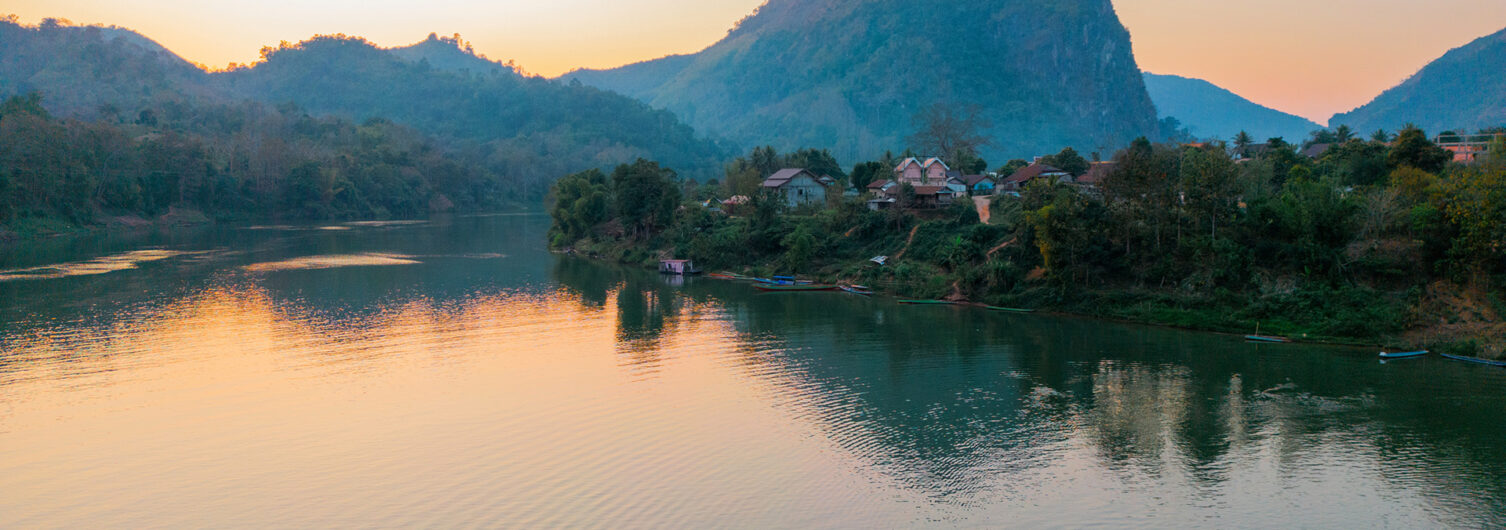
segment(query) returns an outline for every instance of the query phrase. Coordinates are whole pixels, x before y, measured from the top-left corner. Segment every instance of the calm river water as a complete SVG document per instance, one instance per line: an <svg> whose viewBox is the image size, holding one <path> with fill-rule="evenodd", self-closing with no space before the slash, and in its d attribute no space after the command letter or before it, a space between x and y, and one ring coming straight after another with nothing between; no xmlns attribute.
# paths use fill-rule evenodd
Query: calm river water
<svg viewBox="0 0 1506 530"><path fill-rule="evenodd" d="M0 527L606 526L611 527L1183 527L1506 527L1506 370L1432 358L1380 364L1371 350L1243 343L1239 338L1048 316L995 314L966 308L910 306L838 293L758 294L747 285L703 279L678 282L647 272L552 255L543 249L547 216L493 216L420 222L212 228L177 234L74 238L0 250Z"/></svg>

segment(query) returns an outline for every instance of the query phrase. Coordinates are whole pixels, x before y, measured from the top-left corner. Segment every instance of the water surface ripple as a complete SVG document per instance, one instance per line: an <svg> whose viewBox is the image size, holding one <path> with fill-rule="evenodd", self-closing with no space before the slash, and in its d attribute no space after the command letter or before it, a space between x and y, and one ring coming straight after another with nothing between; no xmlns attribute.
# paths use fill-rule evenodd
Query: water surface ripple
<svg viewBox="0 0 1506 530"><path fill-rule="evenodd" d="M760 295L745 285L701 279L683 280L551 254L542 249L547 216L493 216L423 222L229 228L31 243L0 255L0 527L292 526L721 527L1503 527L1506 518L1506 370L1428 359L1381 364L1366 350L1244 343L1231 337L1036 315L1005 315L951 307L916 307L836 293Z"/></svg>

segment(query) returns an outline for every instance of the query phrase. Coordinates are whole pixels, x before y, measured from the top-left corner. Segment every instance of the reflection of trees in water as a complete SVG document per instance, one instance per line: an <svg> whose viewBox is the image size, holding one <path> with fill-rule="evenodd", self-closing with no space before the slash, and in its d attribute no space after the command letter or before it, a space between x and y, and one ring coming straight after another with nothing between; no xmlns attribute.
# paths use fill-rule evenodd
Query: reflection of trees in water
<svg viewBox="0 0 1506 530"><path fill-rule="evenodd" d="M694 280L682 289L667 288L646 274L620 294L619 323L625 350L645 355L673 334L690 307L717 306L735 324L741 344L731 361L750 376L774 383L782 406L811 421L843 449L948 502L966 503L998 485L997 480L1029 468L1049 467L1062 442L1083 436L1111 468L1137 476L1181 475L1190 485L1212 493L1232 478L1231 460L1268 457L1289 474L1345 443L1383 455L1437 452L1451 458L1414 463L1422 474L1437 473L1434 489L1472 492L1484 499L1502 499L1503 448L1479 419L1503 416L1476 409L1441 423L1427 408L1438 401L1412 387L1440 371L1459 378L1456 367L1438 363L1419 365L1423 371L1382 372L1344 352L1295 347L1284 350L1257 349L1227 337L1073 319L995 314L964 308L894 306L892 302L831 294L756 294L745 284ZM1438 470L1483 465L1484 472L1439 474Z"/></svg>

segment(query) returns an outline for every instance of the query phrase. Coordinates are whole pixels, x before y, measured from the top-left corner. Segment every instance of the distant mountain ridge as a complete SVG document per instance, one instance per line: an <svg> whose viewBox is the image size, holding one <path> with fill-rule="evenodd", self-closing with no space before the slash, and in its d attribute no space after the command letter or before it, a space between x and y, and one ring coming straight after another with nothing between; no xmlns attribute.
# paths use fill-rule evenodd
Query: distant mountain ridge
<svg viewBox="0 0 1506 530"><path fill-rule="evenodd" d="M1371 131L1379 129L1396 130L1411 122L1432 133L1448 130L1467 131L1506 125L1506 28L1448 52L1397 86L1385 91L1369 103L1349 112L1336 114L1330 121L1331 126L1348 125L1357 131Z"/></svg>
<svg viewBox="0 0 1506 530"><path fill-rule="evenodd" d="M639 157L657 159L691 177L715 178L732 149L702 138L672 114L615 93L520 75L513 68L474 55L459 39L430 38L411 46L385 50L358 38L320 37L268 51L262 62L224 72L208 72L127 29L48 24L33 28L0 18L0 97L38 91L47 109L60 115L93 119L107 114L132 120L142 110L185 112L199 103L226 103L249 99L275 105L292 103L316 115L334 115L358 121L379 117L491 151L493 159L506 162L518 176L542 180L586 169L630 162Z"/></svg>
<svg viewBox="0 0 1506 530"><path fill-rule="evenodd" d="M1174 117L1196 137L1231 140L1241 131L1247 132L1260 142L1270 138L1281 137L1288 141L1299 141L1308 137L1310 132L1324 128L1315 122L1257 104L1228 90L1204 80L1173 75L1162 75L1145 72L1144 76L1146 88L1161 117Z"/></svg>
<svg viewBox="0 0 1506 530"><path fill-rule="evenodd" d="M1156 129L1156 116L1133 55L1128 35L1109 0L926 0L771 0L717 43L696 54L668 57L608 70L577 70L561 77L636 97L658 108L669 109L700 130L721 135L743 145L771 144L785 150L806 146L825 147L844 160L873 158L888 150L902 150L914 129L912 117L930 104L976 105L992 126L987 132L997 143L982 154L993 160L1054 152L1069 144L1084 152L1108 152Z"/></svg>

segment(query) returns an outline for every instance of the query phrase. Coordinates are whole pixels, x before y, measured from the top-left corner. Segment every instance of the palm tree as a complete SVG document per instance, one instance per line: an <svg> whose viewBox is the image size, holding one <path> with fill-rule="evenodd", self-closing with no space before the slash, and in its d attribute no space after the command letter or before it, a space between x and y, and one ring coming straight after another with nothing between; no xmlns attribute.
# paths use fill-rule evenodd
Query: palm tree
<svg viewBox="0 0 1506 530"><path fill-rule="evenodd" d="M1242 157L1245 156L1247 148L1253 143L1252 137L1245 131L1241 130L1235 137L1234 140L1235 152Z"/></svg>
<svg viewBox="0 0 1506 530"><path fill-rule="evenodd" d="M1335 131L1335 135L1338 143L1344 143L1355 137L1353 131L1348 125L1340 125Z"/></svg>
<svg viewBox="0 0 1506 530"><path fill-rule="evenodd" d="M1391 141L1392 137L1391 133L1383 129L1380 129L1371 134L1371 140L1378 143L1388 143Z"/></svg>

